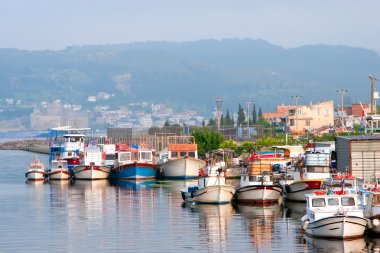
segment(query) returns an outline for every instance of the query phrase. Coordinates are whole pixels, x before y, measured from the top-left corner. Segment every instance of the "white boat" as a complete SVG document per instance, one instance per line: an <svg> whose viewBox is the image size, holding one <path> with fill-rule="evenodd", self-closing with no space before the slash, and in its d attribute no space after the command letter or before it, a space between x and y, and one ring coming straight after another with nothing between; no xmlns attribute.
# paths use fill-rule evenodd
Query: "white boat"
<svg viewBox="0 0 380 253"><path fill-rule="evenodd" d="M174 138L168 146L168 156L167 160L162 163L159 169L159 173L162 177L170 179L187 179L198 178L200 169L206 167L206 162L203 160L198 158L197 146L194 142L194 137L188 137L184 143L180 143L179 139ZM187 137L181 137L182 139Z"/></svg>
<svg viewBox="0 0 380 253"><path fill-rule="evenodd" d="M233 186L225 184L225 179L223 171L221 170L212 170L208 171L207 176L201 177L198 180L198 185L191 185L186 188L181 190L182 198L187 202L196 203L219 204L225 204L230 203L234 194L236 190Z"/></svg>
<svg viewBox="0 0 380 253"><path fill-rule="evenodd" d="M107 179L109 175L111 169L108 165L107 167L105 162L106 154L102 152L98 146L90 146L85 149L85 154L82 160L81 159L81 164L73 167L73 171L75 179L82 180L92 180Z"/></svg>
<svg viewBox="0 0 380 253"><path fill-rule="evenodd" d="M68 168L68 164L67 160L63 160L59 158L56 159L51 161L49 169L48 168L47 173L49 180L67 180L71 178L71 174Z"/></svg>
<svg viewBox="0 0 380 253"><path fill-rule="evenodd" d="M331 239L319 238L311 237L305 234L303 237L307 245L308 251L306 252L332 252L330 253L339 252L372 252L368 250L368 246L364 238L365 237L360 237L348 240L336 239Z"/></svg>
<svg viewBox="0 0 380 253"><path fill-rule="evenodd" d="M287 200L296 201L305 201L305 194L309 194L314 192L323 188L324 182L331 176L330 172L331 164L331 154L327 153L305 153L305 167L302 169L303 159L301 156L298 162L299 164L299 170L294 172L294 181L290 183L285 185L285 192L284 196Z"/></svg>
<svg viewBox="0 0 380 253"><path fill-rule="evenodd" d="M28 166L28 170L25 175L26 176L28 180L34 180L36 181L45 180L45 174L46 176L44 164L35 156L29 164Z"/></svg>
<svg viewBox="0 0 380 253"><path fill-rule="evenodd" d="M376 188L371 191L368 196L367 202L364 208L364 216L370 220L369 225L369 231L372 232L379 234L380 232L380 191Z"/></svg>
<svg viewBox="0 0 380 253"><path fill-rule="evenodd" d="M302 217L302 227L307 235L315 237L332 238L339 238L343 239L359 237L363 235L368 225L368 221L363 214L363 210L359 208L357 194L344 194L338 195L331 192L328 196L323 189L312 194L306 194L306 215Z"/></svg>

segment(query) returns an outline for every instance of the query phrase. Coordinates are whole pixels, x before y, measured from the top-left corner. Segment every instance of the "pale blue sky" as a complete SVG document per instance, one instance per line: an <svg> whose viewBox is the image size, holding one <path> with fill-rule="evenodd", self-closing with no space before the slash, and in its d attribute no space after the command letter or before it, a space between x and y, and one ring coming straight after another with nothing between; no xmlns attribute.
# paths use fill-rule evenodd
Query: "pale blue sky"
<svg viewBox="0 0 380 253"><path fill-rule="evenodd" d="M374 49L380 52L380 1L376 0L318 0L312 1L302 0L161 0L27 0L0 0L0 48L38 49L62 49L68 46L77 45L108 44L124 43L139 41L155 41L159 40L172 41L190 41L202 39L241 38L263 39L275 44L287 47L295 47L308 44L315 44L344 45Z"/></svg>

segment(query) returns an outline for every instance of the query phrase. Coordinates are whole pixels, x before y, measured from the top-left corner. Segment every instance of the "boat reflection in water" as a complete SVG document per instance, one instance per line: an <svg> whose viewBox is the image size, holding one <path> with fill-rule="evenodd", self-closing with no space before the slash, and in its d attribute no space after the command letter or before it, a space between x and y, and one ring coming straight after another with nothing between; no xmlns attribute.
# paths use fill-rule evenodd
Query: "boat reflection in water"
<svg viewBox="0 0 380 253"><path fill-rule="evenodd" d="M320 252L324 253L345 252L367 252L366 243L363 236L356 239L347 240L339 239L327 239L311 237L305 234L303 237L307 245L308 252Z"/></svg>
<svg viewBox="0 0 380 253"><path fill-rule="evenodd" d="M184 188L188 188L186 187L192 185L196 185L198 184L198 180L197 179L193 179L191 180L163 180L157 181L157 185L162 188L165 188L169 193L177 195L181 198L181 195L180 190Z"/></svg>
<svg viewBox="0 0 380 253"><path fill-rule="evenodd" d="M284 205L286 208L286 217L296 219L294 220L299 220L303 217L302 216L306 214L306 204L307 203L303 202L285 201Z"/></svg>
<svg viewBox="0 0 380 253"><path fill-rule="evenodd" d="M202 204L197 204L187 203L183 202L183 207L190 208L194 212L199 213L199 232L202 239L201 243L211 252L225 252L227 249L227 243L228 221L233 217L235 212L231 204L220 205Z"/></svg>
<svg viewBox="0 0 380 253"><path fill-rule="evenodd" d="M273 248L273 238L276 233L275 222L275 220L280 219L282 215L282 208L279 204L275 204L266 206L258 205L242 205L240 204L235 206L237 212L243 215L246 222L246 226L252 240L253 248L257 251L271 251Z"/></svg>
<svg viewBox="0 0 380 253"><path fill-rule="evenodd" d="M45 183L45 181L43 180L26 180L26 184L31 186L31 187L44 185Z"/></svg>
<svg viewBox="0 0 380 253"><path fill-rule="evenodd" d="M111 185L116 186L133 190L138 190L147 188L151 188L155 186L156 182L156 180L140 180L142 181L136 180L112 180L111 183Z"/></svg>

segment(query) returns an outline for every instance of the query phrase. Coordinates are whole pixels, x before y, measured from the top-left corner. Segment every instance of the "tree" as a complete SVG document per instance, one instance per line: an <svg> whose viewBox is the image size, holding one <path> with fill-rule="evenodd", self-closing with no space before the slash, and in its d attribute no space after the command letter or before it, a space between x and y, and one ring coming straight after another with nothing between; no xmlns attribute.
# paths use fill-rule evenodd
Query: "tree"
<svg viewBox="0 0 380 253"><path fill-rule="evenodd" d="M245 114L243 109L241 105L242 104L239 104L238 113L237 122L237 126L242 126L244 124L245 120Z"/></svg>
<svg viewBox="0 0 380 253"><path fill-rule="evenodd" d="M205 128L201 128L194 131L193 135L197 144L198 148L198 152L200 155L204 155L208 152L220 148L220 146L224 139L222 135L221 134L214 131L212 131L207 127L203 127Z"/></svg>
<svg viewBox="0 0 380 253"><path fill-rule="evenodd" d="M216 121L212 118L210 118L208 122L207 126L216 126Z"/></svg>
<svg viewBox="0 0 380 253"><path fill-rule="evenodd" d="M234 121L232 117L230 116L229 112L228 108L226 113L225 120L225 124L223 125L232 126L234 125Z"/></svg>
<svg viewBox="0 0 380 253"><path fill-rule="evenodd" d="M203 120L202 123L202 127L205 127L205 120Z"/></svg>
<svg viewBox="0 0 380 253"><path fill-rule="evenodd" d="M257 116L255 104L253 104L252 118L252 122L253 124L257 124Z"/></svg>

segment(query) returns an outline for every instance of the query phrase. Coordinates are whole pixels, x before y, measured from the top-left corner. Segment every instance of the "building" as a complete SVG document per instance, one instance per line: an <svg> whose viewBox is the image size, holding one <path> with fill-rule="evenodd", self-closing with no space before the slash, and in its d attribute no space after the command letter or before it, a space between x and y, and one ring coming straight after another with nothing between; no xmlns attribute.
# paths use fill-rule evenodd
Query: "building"
<svg viewBox="0 0 380 253"><path fill-rule="evenodd" d="M345 136L336 136L337 171L344 172L348 172L352 175L359 178L366 180L370 180L374 178L375 173L380 173L380 135L373 135Z"/></svg>
<svg viewBox="0 0 380 253"><path fill-rule="evenodd" d="M320 103L314 104L310 103L309 105L286 105L277 106L275 113L263 113L263 116L266 120L274 125L279 126L284 128L284 131L291 131L289 132L304 134L302 133L309 132L320 133L327 132L333 127L334 121L334 105L333 101L326 101Z"/></svg>

